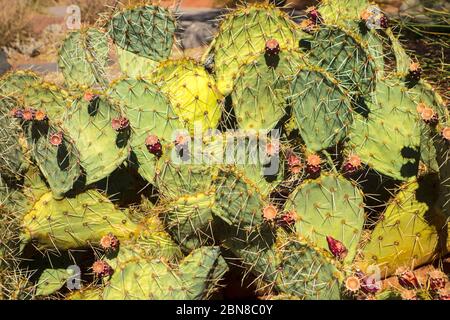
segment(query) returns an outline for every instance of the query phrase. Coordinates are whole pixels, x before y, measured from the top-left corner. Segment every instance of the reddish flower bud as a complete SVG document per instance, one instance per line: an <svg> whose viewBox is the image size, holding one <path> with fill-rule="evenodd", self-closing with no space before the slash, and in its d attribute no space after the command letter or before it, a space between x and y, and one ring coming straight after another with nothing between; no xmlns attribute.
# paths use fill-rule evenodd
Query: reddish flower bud
<svg viewBox="0 0 450 320"><path fill-rule="evenodd" d="M417 278L414 273L410 270L406 268L402 267L401 267L396 270L396 274L400 285L405 288L408 289L412 289L417 288L419 287L419 283Z"/></svg>
<svg viewBox="0 0 450 320"><path fill-rule="evenodd" d="M22 119L23 117L23 110L18 108L13 108L10 112L10 116L17 119Z"/></svg>
<svg viewBox="0 0 450 320"><path fill-rule="evenodd" d="M446 275L442 272L438 270L434 270L430 272L429 271L427 282L428 282L428 286L431 290L435 291L439 291L440 289L444 289L446 285L447 279Z"/></svg>
<svg viewBox="0 0 450 320"><path fill-rule="evenodd" d="M315 25L321 24L323 21L321 14L319 12L316 7L313 6L306 9L307 16L311 22Z"/></svg>
<svg viewBox="0 0 450 320"><path fill-rule="evenodd" d="M348 251L342 242L339 241L330 236L327 236L326 238L328 245L329 249L334 256L339 260L343 260L347 255Z"/></svg>
<svg viewBox="0 0 450 320"><path fill-rule="evenodd" d="M296 222L298 220L298 216L296 212L293 210L286 212L278 219L277 223L279 226L286 227L293 226Z"/></svg>

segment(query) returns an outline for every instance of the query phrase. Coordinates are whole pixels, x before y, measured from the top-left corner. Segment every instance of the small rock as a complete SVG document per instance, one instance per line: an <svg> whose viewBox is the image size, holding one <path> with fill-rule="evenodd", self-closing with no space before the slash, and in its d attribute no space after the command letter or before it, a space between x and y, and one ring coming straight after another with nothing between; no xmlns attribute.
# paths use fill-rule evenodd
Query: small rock
<svg viewBox="0 0 450 320"><path fill-rule="evenodd" d="M184 32L182 36L182 45L184 49L197 48L208 44L211 42L214 35L215 29L207 23L201 22L193 22Z"/></svg>
<svg viewBox="0 0 450 320"><path fill-rule="evenodd" d="M4 49L0 49L0 75L4 74L5 73L9 70L11 69L11 65L8 62L8 56Z"/></svg>

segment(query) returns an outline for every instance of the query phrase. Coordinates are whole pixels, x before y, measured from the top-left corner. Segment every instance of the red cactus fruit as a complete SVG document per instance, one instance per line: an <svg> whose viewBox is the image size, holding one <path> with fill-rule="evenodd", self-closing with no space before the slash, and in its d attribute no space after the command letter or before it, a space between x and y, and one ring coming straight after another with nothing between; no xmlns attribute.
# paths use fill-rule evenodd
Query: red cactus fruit
<svg viewBox="0 0 450 320"><path fill-rule="evenodd" d="M100 245L104 250L109 251L117 251L119 247L120 243L119 239L114 235L111 233L109 233L101 238L100 243Z"/></svg>
<svg viewBox="0 0 450 320"><path fill-rule="evenodd" d="M385 29L389 27L389 22L387 16L383 14L382 13L379 17L379 24L381 28Z"/></svg>
<svg viewBox="0 0 450 320"><path fill-rule="evenodd" d="M345 281L345 286L348 291L352 293L354 293L358 292L361 288L361 280L356 276L349 276Z"/></svg>
<svg viewBox="0 0 450 320"><path fill-rule="evenodd" d="M113 271L110 265L106 262L102 260L98 260L93 263L92 268L94 274L99 277L104 277L112 275Z"/></svg>
<svg viewBox="0 0 450 320"><path fill-rule="evenodd" d="M428 286L431 290L435 291L439 291L440 289L444 289L446 285L447 279L446 275L442 272L438 270L434 270L430 272L429 271L427 279Z"/></svg>
<svg viewBox="0 0 450 320"><path fill-rule="evenodd" d="M293 153L289 155L287 160L289 169L293 174L297 174L300 173L300 172L303 167L303 165L300 158L294 154Z"/></svg>
<svg viewBox="0 0 450 320"><path fill-rule="evenodd" d="M37 110L35 114L35 117L34 117L36 121L43 121L48 119L47 116L44 111L40 110Z"/></svg>
<svg viewBox="0 0 450 320"><path fill-rule="evenodd" d="M159 139L156 135L150 135L146 138L145 143L146 147L149 152L159 157L162 155L162 146Z"/></svg>
<svg viewBox="0 0 450 320"><path fill-rule="evenodd" d="M348 251L342 242L339 241L330 236L327 236L326 238L328 245L329 249L334 256L339 260L343 260L347 255Z"/></svg>
<svg viewBox="0 0 450 320"><path fill-rule="evenodd" d="M397 278L400 285L406 289L412 289L417 288L419 287L419 283L417 278L414 273L414 272L407 268L401 267L396 270L396 272Z"/></svg>
<svg viewBox="0 0 450 320"><path fill-rule="evenodd" d="M319 12L316 7L312 6L314 7L308 7L306 10L307 16L310 21L315 25L321 24L323 21L321 14Z"/></svg>
<svg viewBox="0 0 450 320"><path fill-rule="evenodd" d="M63 140L63 133L61 132L56 132L58 133L51 134L49 140L50 144L54 146L60 146L62 144Z"/></svg>
<svg viewBox="0 0 450 320"><path fill-rule="evenodd" d="M112 119L111 123L112 127L115 131L121 131L127 129L129 126L129 121L127 118L123 117L120 117Z"/></svg>
<svg viewBox="0 0 450 320"><path fill-rule="evenodd" d="M22 119L26 121L30 121L33 120L34 116L34 113L32 109L28 108L26 109L24 109L22 113Z"/></svg>
<svg viewBox="0 0 450 320"><path fill-rule="evenodd" d="M322 160L318 155L314 154L307 156L307 163L306 170L309 175L313 177L315 177L319 175L321 171L321 166Z"/></svg>
<svg viewBox="0 0 450 320"><path fill-rule="evenodd" d="M381 285L379 281L372 277L365 277L362 281L361 289L364 293L368 294L372 294L376 293L381 290Z"/></svg>
<svg viewBox="0 0 450 320"><path fill-rule="evenodd" d="M276 207L270 204L263 209L263 218L267 221L274 221L278 213L278 211Z"/></svg>
<svg viewBox="0 0 450 320"><path fill-rule="evenodd" d="M362 165L361 160L359 156L355 154L350 154L352 155L349 155L344 164L343 169L345 173L353 173L361 169Z"/></svg>
<svg viewBox="0 0 450 320"><path fill-rule="evenodd" d="M298 219L298 216L296 211L292 210L283 214L278 220L278 225L283 226L290 227L288 226L293 226Z"/></svg>
<svg viewBox="0 0 450 320"><path fill-rule="evenodd" d="M266 54L271 55L277 55L279 54L281 49L280 48L279 42L275 39L269 39L265 44L265 50Z"/></svg>

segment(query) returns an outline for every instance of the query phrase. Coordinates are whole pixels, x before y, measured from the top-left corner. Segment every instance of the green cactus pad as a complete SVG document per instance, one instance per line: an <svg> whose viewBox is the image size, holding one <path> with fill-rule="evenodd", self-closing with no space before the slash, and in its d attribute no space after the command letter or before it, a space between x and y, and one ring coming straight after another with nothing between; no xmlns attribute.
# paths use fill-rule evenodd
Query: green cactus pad
<svg viewBox="0 0 450 320"><path fill-rule="evenodd" d="M80 153L80 163L85 172L87 185L103 179L119 167L127 158L129 154L129 138L127 132L116 132L112 127L111 123L113 119L122 116L119 109L102 96L90 102L80 99L75 100L72 106L64 116L63 122L62 126L68 133Z"/></svg>
<svg viewBox="0 0 450 320"><path fill-rule="evenodd" d="M117 258L110 263L115 272L104 289L103 300L163 300L167 299L178 300L195 300L206 299L214 290L218 282L227 270L226 263L220 255L220 251L218 247L203 247L194 251L182 261L178 267L173 268L160 259L148 259L132 252L122 252L122 248Z"/></svg>
<svg viewBox="0 0 450 320"><path fill-rule="evenodd" d="M22 237L25 241L34 240L43 248L52 248L56 247L61 250L65 249L87 247L98 242L105 234L112 233L120 239L126 239L136 232L138 227L128 218L126 213L115 208L113 204L106 198L96 191L90 190L78 195L74 198L66 198L62 200L54 200L51 192L42 196L35 204L32 209L23 219L22 225L23 229Z"/></svg>
<svg viewBox="0 0 450 320"><path fill-rule="evenodd" d="M181 59L179 60L168 60L161 63L155 72L151 77L154 82L161 86L161 90L166 94L171 102L175 112L179 117L191 134L193 134L195 126L201 126L202 133L210 129L216 129L221 116L222 95L218 91L213 77L201 66L191 59Z"/></svg>
<svg viewBox="0 0 450 320"><path fill-rule="evenodd" d="M174 43L174 35L176 27L175 20L167 9L156 6L146 5L144 6L139 6L122 11L115 14L110 22L109 29L109 33L116 45L127 51L152 60L159 61L163 60L169 57Z"/></svg>
<svg viewBox="0 0 450 320"><path fill-rule="evenodd" d="M344 261L351 263L355 257L364 222L364 205L362 192L354 185L351 182L340 176L328 175L322 175L319 180L307 180L295 190L289 197L285 205L284 211L289 211L293 210L296 212L298 219L295 225L297 233L304 237L309 239L315 245L324 249L328 250L328 246L326 237L330 236L337 240L341 241L347 249L348 253Z"/></svg>
<svg viewBox="0 0 450 320"><path fill-rule="evenodd" d="M282 118L286 115L287 99L289 95L289 82L302 64L302 54L293 50L280 52L276 59L276 63L271 61L264 53L259 55L252 61L241 67L232 92L232 99L237 121L240 129L264 129L269 130L275 127Z"/></svg>
<svg viewBox="0 0 450 320"><path fill-rule="evenodd" d="M51 119L56 120L61 118L61 117L70 105L72 99L68 93L54 84L46 82L42 80L32 73L20 71L8 74L4 77L2 79L0 86L0 93L6 96L14 97L20 101L23 106L43 111Z"/></svg>
<svg viewBox="0 0 450 320"><path fill-rule="evenodd" d="M11 96L13 97L21 94L24 89L29 87L40 82L41 81L38 75L30 71L25 71L19 70L21 71L16 71L7 73L0 78L0 93L5 96Z"/></svg>
<svg viewBox="0 0 450 320"><path fill-rule="evenodd" d="M340 299L340 283L342 279L342 274L330 258L327 253L315 248L306 241L298 238L295 234L289 235L279 229L276 234L270 231L264 231L247 235L244 239L242 234L233 232L234 236L225 243L242 261L247 268L257 277L257 281L261 282L260 286L275 290L280 293L295 296L300 299L313 300Z"/></svg>
<svg viewBox="0 0 450 320"><path fill-rule="evenodd" d="M214 182L215 194L215 202L213 208L213 213L230 225L237 226L241 229L251 233L254 230L263 222L263 209L267 203L256 185L246 178L244 174L236 169L230 167L222 169L219 173L217 178Z"/></svg>
<svg viewBox="0 0 450 320"><path fill-rule="evenodd" d="M320 151L336 144L345 138L347 134L353 119L351 104L346 92L338 85L336 80L329 74L323 71L317 70L311 70L306 68L298 72L292 83L292 110L298 128L307 148L312 151Z"/></svg>
<svg viewBox="0 0 450 320"><path fill-rule="evenodd" d="M150 183L154 183L155 173L155 166L158 158L147 150L145 143L146 138L150 135L155 135L159 138L162 145L168 145L173 141L177 130L183 128L169 101L163 93L154 85L145 80L129 79L123 79L114 82L111 86L109 92L110 97L119 101L122 105L124 113L130 122L132 133L130 140L131 147L136 159L140 174Z"/></svg>
<svg viewBox="0 0 450 320"><path fill-rule="evenodd" d="M137 78L144 77L149 75L157 68L158 62L138 55L123 49L116 45L118 60L122 74L126 75L128 77L133 78Z"/></svg>
<svg viewBox="0 0 450 320"><path fill-rule="evenodd" d="M376 93L366 101L366 110L358 110L361 114L355 115L350 134L349 148L360 157L363 162L379 172L398 180L406 180L417 175L420 155L420 130L416 112L416 106L406 93L406 88L393 79L377 83Z"/></svg>
<svg viewBox="0 0 450 320"><path fill-rule="evenodd" d="M28 168L26 152L28 151L24 145L23 132L17 120L13 119L10 114L11 110L15 107L17 107L17 101L9 98L2 98L0 101L0 173L4 178L11 179L17 178Z"/></svg>
<svg viewBox="0 0 450 320"><path fill-rule="evenodd" d="M178 152L173 143L163 150L162 157L158 159L155 169L156 170L155 185L165 199L175 199L181 196L192 195L210 190L212 177L217 171L217 164L222 163L223 151L223 143L217 136L204 137L203 141L196 141L193 139L189 142L183 153Z"/></svg>
<svg viewBox="0 0 450 320"><path fill-rule="evenodd" d="M54 195L55 199L62 199L66 193L72 189L75 183L79 178L82 173L79 161L80 156L78 151L66 133L59 128L48 124L35 122L29 127L27 135L31 149L31 153L33 158L43 175L46 179ZM62 143L58 146L52 145L50 141L53 135L57 135L62 133Z"/></svg>
<svg viewBox="0 0 450 320"><path fill-rule="evenodd" d="M92 86L95 84L105 85L106 81L106 76L105 69L107 66L109 50L107 37L104 33L97 29L93 28L88 28L78 31L70 32L64 41L59 53L58 62L59 67L64 75L65 81L68 86Z"/></svg>
<svg viewBox="0 0 450 320"><path fill-rule="evenodd" d="M417 182L408 182L402 186L396 196L392 199L372 233L369 241L362 250L362 254L356 264L364 270L372 265L377 266L380 270L381 275L385 277L393 274L398 267L414 268L431 261L439 255L441 237L448 232L444 227L446 218L429 204L437 197L435 189L428 181L424 179Z"/></svg>
<svg viewBox="0 0 450 320"><path fill-rule="evenodd" d="M47 296L55 293L61 289L66 283L68 279L74 275L74 271L71 269L45 269L39 278L35 292L36 296Z"/></svg>
<svg viewBox="0 0 450 320"><path fill-rule="evenodd" d="M201 193L191 196L183 196L165 205L163 217L168 230L176 241L184 248L191 250L202 246L208 243L215 242L212 234L213 226L213 220L212 209L215 198L214 193Z"/></svg>
<svg viewBox="0 0 450 320"><path fill-rule="evenodd" d="M359 20L361 15L362 11L368 7L369 3L367 0L322 0L319 7L319 11L326 23L330 24L341 23L346 23L354 21Z"/></svg>
<svg viewBox="0 0 450 320"><path fill-rule="evenodd" d="M374 59L369 53L368 45L356 34L348 30L333 26L324 26L319 29L308 42L308 47L305 49L308 53L307 57L313 64L330 72L339 80L341 85L345 86L349 91L365 94L370 93L374 88L376 79L375 72Z"/></svg>
<svg viewBox="0 0 450 320"><path fill-rule="evenodd" d="M240 8L225 16L222 22L218 33L207 53L206 58L210 54L214 55L215 72L219 91L224 95L228 95L232 90L234 85L234 81L238 75L240 66L249 62L264 49L266 41L270 39L276 39L279 43L282 50L289 48L293 49L298 47L298 28L293 21L291 21L287 15L277 8L271 5L263 4L254 4Z"/></svg>

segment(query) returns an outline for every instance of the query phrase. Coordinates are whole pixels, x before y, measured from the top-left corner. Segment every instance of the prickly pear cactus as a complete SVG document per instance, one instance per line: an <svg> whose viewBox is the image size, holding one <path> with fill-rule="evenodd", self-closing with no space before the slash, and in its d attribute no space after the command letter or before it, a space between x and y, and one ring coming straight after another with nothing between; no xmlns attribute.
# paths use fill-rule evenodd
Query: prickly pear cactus
<svg viewBox="0 0 450 320"><path fill-rule="evenodd" d="M245 4L225 13L212 41L199 62L178 51L176 12L156 4L123 5L119 3L95 24L67 34L60 48L58 62L62 76L40 75L26 71L11 71L0 78L0 299L58 299L75 300L214 299L229 296L230 289L240 286L260 299L448 299L448 281L441 271L430 272L426 280L416 279L414 269L430 264L442 267L449 252L450 180L450 117L445 101L425 79L420 64L405 50L381 8L364 0L324 0L316 7L307 8L305 17L292 17L286 10L267 3ZM381 280L393 283L391 277L408 292L381 287ZM118 55L110 55L110 43ZM56 79L54 84L43 79Z"/></svg>

